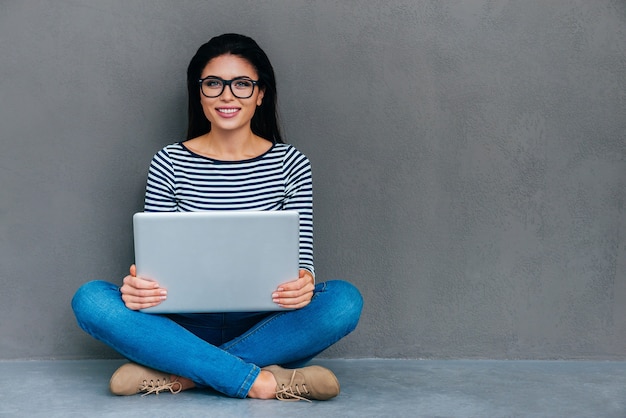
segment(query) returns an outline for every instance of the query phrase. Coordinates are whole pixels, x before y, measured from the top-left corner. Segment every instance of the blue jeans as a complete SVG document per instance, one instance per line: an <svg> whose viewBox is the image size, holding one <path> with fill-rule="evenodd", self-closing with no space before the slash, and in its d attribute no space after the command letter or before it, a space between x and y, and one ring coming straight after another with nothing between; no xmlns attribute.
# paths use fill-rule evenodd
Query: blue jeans
<svg viewBox="0 0 626 418"><path fill-rule="evenodd" d="M232 397L245 398L262 367L275 364L291 367L300 366L356 328L364 301L358 290L346 281L330 281L317 284L310 304L299 310L264 313L242 313L175 315L154 315L128 309L122 301L118 286L104 281L93 281L80 286L72 301L72 307L80 327L92 336L110 346L131 361L171 374L188 378L201 387L210 387Z"/></svg>

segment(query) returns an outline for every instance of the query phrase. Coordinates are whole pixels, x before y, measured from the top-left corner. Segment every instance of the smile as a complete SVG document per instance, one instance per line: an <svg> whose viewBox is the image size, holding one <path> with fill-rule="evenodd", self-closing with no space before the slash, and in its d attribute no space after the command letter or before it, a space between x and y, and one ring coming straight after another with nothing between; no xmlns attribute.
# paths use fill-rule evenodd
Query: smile
<svg viewBox="0 0 626 418"><path fill-rule="evenodd" d="M237 108L219 108L218 107L217 112L225 114L232 114L237 112L241 109Z"/></svg>

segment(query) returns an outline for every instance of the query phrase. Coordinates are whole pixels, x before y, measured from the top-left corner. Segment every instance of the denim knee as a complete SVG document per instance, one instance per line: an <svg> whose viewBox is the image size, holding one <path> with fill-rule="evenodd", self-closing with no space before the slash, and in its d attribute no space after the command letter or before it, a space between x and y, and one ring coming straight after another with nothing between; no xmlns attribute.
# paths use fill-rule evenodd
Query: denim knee
<svg viewBox="0 0 626 418"><path fill-rule="evenodd" d="M338 328L342 328L343 335L346 335L355 329L359 321L363 306L363 299L361 294L357 288L352 284L346 281L340 280L334 280L323 283L324 289L323 291L328 292L333 295L333 302L332 306L329 310L332 320L333 325Z"/></svg>
<svg viewBox="0 0 626 418"><path fill-rule="evenodd" d="M103 281L92 281L81 285L72 298L71 305L77 320L81 328L85 329L85 324L95 322L102 320L104 314L108 311L109 304L106 300L110 298L111 292L116 292L118 288L116 285Z"/></svg>

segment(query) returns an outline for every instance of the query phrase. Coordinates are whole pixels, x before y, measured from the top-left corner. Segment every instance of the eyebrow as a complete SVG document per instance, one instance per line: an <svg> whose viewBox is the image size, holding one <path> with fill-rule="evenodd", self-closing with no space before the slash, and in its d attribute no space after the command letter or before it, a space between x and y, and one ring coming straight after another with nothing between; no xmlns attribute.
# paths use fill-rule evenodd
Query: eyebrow
<svg viewBox="0 0 626 418"><path fill-rule="evenodd" d="M237 76L229 80L243 79L241 78L253 80L255 79L251 77L246 75L241 75L243 76ZM201 79L212 78L210 77L217 78L224 80L228 80L229 79L226 79L216 75L209 75L205 77L201 77Z"/></svg>

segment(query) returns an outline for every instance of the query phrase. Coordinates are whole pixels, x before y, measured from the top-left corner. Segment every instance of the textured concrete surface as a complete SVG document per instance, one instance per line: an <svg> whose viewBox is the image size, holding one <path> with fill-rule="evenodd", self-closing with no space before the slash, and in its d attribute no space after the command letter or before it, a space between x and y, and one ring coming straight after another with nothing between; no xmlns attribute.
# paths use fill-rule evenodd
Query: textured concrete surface
<svg viewBox="0 0 626 418"><path fill-rule="evenodd" d="M309 403L229 399L212 392L190 391L174 395L166 393L152 396L115 397L108 392L108 379L120 361L106 361L0 362L0 371L6 378L0 387L0 417L125 417L148 416L173 417L207 416L214 417L273 417L278 416L321 417L584 417L622 418L626 415L626 401L624 395L626 384L626 362L494 361L333 360L317 362L334 370L342 386L341 396L329 401Z"/></svg>
<svg viewBox="0 0 626 418"><path fill-rule="evenodd" d="M311 158L315 182L316 266L319 280L339 278L354 282L366 297L363 319L355 334L323 354L328 357L550 359L626 359L626 67L624 61L626 2L618 0L557 0L545 1L469 0L450 2L424 0L352 1L232 1L210 8L205 0L156 1L80 0L50 2L43 0L0 0L0 180L0 336L0 359L110 357L114 355L82 333L75 325L68 302L79 285L91 279L121 280L132 261L131 215L140 209L149 159L161 146L181 139L185 132L185 69L198 45L222 32L243 32L257 39L273 61L279 82L280 112L288 139Z"/></svg>

